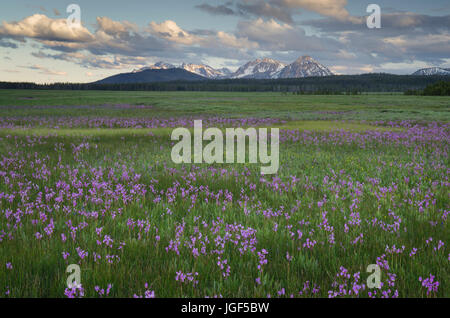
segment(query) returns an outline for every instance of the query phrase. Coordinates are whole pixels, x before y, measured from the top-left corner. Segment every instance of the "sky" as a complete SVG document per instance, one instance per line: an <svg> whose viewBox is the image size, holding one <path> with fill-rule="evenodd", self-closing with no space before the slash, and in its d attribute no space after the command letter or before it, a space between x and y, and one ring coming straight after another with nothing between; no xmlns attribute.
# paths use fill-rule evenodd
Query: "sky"
<svg viewBox="0 0 450 318"><path fill-rule="evenodd" d="M0 81L19 81L43 83L62 82L91 82L114 74L127 72L162 61L174 64L189 63L202 63L217 68L227 67L233 70L251 60L267 57L289 63L304 55L311 56L337 74L357 74L373 72L384 72L398 74L409 74L421 68L436 66L450 68L450 4L448 0L368 0L166 0L161 1L145 0L69 0L24 0L4 1L0 13ZM366 22L368 14L367 7L373 3L381 8L381 28L368 28ZM80 9L81 25L67 23L67 19L74 11L66 12L69 4L77 4Z"/></svg>

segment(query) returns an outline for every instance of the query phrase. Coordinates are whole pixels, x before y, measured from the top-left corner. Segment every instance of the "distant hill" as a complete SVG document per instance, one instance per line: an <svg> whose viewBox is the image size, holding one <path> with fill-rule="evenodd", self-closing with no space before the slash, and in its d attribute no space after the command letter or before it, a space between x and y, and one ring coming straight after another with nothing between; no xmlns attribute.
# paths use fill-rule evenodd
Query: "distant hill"
<svg viewBox="0 0 450 318"><path fill-rule="evenodd" d="M204 80L207 78L179 68L172 68L170 69L146 69L138 72L124 73L111 76L93 83L94 84L120 84L143 83L163 82L176 81L197 81Z"/></svg>

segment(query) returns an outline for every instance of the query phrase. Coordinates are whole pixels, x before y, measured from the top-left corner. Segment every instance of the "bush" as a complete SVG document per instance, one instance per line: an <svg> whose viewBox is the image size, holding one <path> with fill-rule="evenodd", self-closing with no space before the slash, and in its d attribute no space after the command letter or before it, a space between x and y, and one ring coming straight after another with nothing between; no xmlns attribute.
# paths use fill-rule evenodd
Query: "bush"
<svg viewBox="0 0 450 318"><path fill-rule="evenodd" d="M428 96L450 96L450 81L443 81L437 83L428 85L423 91L423 95Z"/></svg>

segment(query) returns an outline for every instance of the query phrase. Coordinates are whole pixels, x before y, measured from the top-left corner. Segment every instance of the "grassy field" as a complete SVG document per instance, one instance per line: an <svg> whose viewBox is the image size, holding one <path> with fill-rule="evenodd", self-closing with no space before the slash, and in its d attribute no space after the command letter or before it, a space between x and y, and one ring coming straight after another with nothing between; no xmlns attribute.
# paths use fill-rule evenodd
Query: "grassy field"
<svg viewBox="0 0 450 318"><path fill-rule="evenodd" d="M283 118L293 120L353 119L358 120L423 120L450 121L450 102L447 96L405 96L401 94L366 94L353 96L329 95L317 96L285 94L281 93L234 93L212 92L138 92L98 91L43 91L21 90L0 90L0 102L3 116L109 116L113 117L192 116L208 114L218 116L233 117L250 116ZM135 106L149 106L147 107L119 107L124 105Z"/></svg>
<svg viewBox="0 0 450 318"><path fill-rule="evenodd" d="M301 96L270 93L37 91L0 91L0 297L70 297L83 295L87 297L214 297L450 297L449 210L449 98L374 94L351 96ZM260 164L174 164L171 160L171 130L183 124L190 129L194 118L202 118L207 127L280 127L280 169L276 175L260 175ZM67 289L68 264L80 265L82 289ZM367 266L376 263L381 269L381 288L369 289Z"/></svg>

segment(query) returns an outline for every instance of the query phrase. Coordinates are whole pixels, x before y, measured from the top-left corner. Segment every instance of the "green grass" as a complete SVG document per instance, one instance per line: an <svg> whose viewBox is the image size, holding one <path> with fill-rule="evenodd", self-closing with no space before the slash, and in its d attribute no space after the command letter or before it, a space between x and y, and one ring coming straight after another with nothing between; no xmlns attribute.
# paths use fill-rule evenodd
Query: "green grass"
<svg viewBox="0 0 450 318"><path fill-rule="evenodd" d="M354 96L326 95L317 96L311 95L297 95L281 93L241 93L207 92L132 92L110 91L51 91L29 90L0 90L0 104L2 116L100 116L123 117L179 116L213 114L219 116L236 117L249 116L282 118L296 120L336 119L375 120L431 120L448 121L450 117L450 102L448 98L443 96L406 96L399 94L366 94ZM124 109L100 106L119 104L152 106L152 109ZM42 108L29 106L77 106L68 109L64 107L50 107ZM329 113L324 114L316 112L341 112L338 114Z"/></svg>
<svg viewBox="0 0 450 318"><path fill-rule="evenodd" d="M366 268L385 253L391 269L382 271L382 280L386 283L388 272L397 275L393 290L399 290L399 297L428 297L417 278L434 274L440 283L438 293L431 293L429 297L446 297L450 296L449 244L450 228L443 212L450 209L448 193L448 141L382 143L372 140L365 144L325 142L332 131L343 130L364 134L368 131L404 132L408 129L375 126L369 121L404 119L448 121L448 99L440 98L394 95L332 96L301 96L274 94L114 92L0 91L0 116L97 116L152 117L211 115L230 117L260 116L295 119L277 127L312 132L315 143L285 142L280 147L279 188L261 182L260 164L215 164L215 168L229 170L229 175L211 174L207 164L178 166L171 162L170 129L90 129L81 127L54 129L44 127L0 130L0 193L15 194L13 201L0 198L0 297L9 289L11 297L64 297L67 264L80 263L86 296L95 297L94 285L103 288L112 283L111 296L127 297L143 293L146 281L159 297L199 297L219 295L226 297L265 297L285 288L287 295L298 296L306 281L320 286L320 291L314 295L309 292L303 297L326 297L342 265L352 274L360 271L362 283L367 280ZM216 238L225 236L225 224L256 230L256 251L241 254L231 239L225 243L222 256L232 268L227 279L217 265ZM55 200L61 190L56 186L59 181L67 182L74 193L78 181L85 184L83 195L88 196L94 182L106 182L110 191L122 185L130 201L114 200L103 190L98 190L99 202L82 197L74 200L64 195L62 202ZM198 232L210 239L205 245L208 253L195 258L187 245ZM179 270L199 273L197 288L177 282L174 277ZM43 234L48 221L38 221L41 212L54 219L55 227L52 236L37 240L33 235L38 231ZM113 248L97 245L97 227L114 239ZM176 237L177 226L185 222L185 231L178 236L180 254L165 250ZM397 216L402 219L397 231L387 231L370 223L375 218L386 224L393 225ZM320 227L323 212L334 229L336 244L329 243L329 233ZM129 218L149 221L149 234L127 225ZM113 107L93 107L108 104L154 105L152 109L117 109ZM207 195L206 186L210 192L229 191L234 199L226 204L223 195L218 202ZM263 249L269 250L268 263L258 272L258 254ZM77 226L86 221L88 226L76 231L76 240L71 240L67 220ZM180 188L193 188L198 197L193 207L190 196L182 197ZM351 208L358 212L362 224L344 229L352 218ZM326 115L324 121L315 111L356 111L343 115ZM399 255L386 253L385 248L394 244L398 247L405 246L405 251ZM7 211L26 211L30 213L22 215L18 228L15 216L5 217ZM90 252L88 258L81 261L76 252L77 246ZM147 192L143 195L133 194L135 184L143 184ZM300 180L287 191L277 192L292 180L292 175ZM75 105L67 108L33 108L33 105ZM109 265L104 258L112 254L120 256L120 261ZM44 195L44 206L27 204L35 201L41 191ZM318 241L313 249L302 247L307 238ZM89 149L84 148L75 156L73 148L89 142ZM136 181L121 179L125 170L131 176L139 175ZM166 195L176 185L178 190L174 201ZM270 209L284 211L276 216L263 215ZM81 215L78 211L97 212L99 217ZM446 244L438 252L433 250L440 239ZM94 176L93 168L104 170L103 177ZM426 201L431 203L419 213L419 204ZM413 247L420 248L415 257L408 256ZM97 263L93 258L94 251L103 257ZM62 252L70 252L68 260L62 259ZM116 249L121 241L127 243L122 250ZM352 244L362 232L364 240ZM317 203L326 197L327 201L321 208ZM60 238L62 232L69 238L65 243ZM13 270L6 269L6 262L12 262ZM294 257L290 263L286 258L287 252ZM430 236L434 240L429 246L425 242ZM304 234L297 240L297 229ZM36 98L23 101L20 96ZM263 284L255 284L259 276Z"/></svg>
<svg viewBox="0 0 450 318"><path fill-rule="evenodd" d="M173 128L115 128L111 129L91 128L65 128L55 129L43 127L11 129L4 128L0 129L0 134L5 136L11 133L16 136L58 136L62 137L67 136L113 137L146 136L164 136L168 137L171 135ZM290 129L288 130L296 129L300 131L327 131L344 130L356 132L361 132L369 130L384 131L402 131L402 128L393 128L380 126L376 126L365 123L336 121L290 121L285 124L266 126L260 126L269 128ZM189 128L193 135L193 128Z"/></svg>

